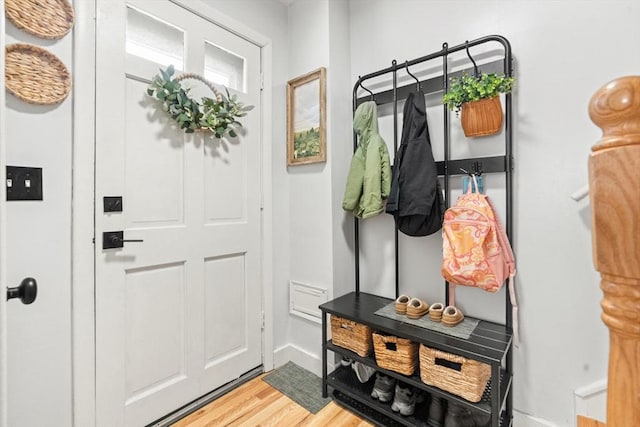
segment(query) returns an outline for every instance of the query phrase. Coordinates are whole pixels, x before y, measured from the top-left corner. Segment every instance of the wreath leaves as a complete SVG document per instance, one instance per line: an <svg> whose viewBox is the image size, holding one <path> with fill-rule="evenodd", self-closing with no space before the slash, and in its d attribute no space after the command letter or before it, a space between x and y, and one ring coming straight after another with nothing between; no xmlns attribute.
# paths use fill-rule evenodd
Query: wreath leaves
<svg viewBox="0 0 640 427"><path fill-rule="evenodd" d="M200 101L189 97L190 88L183 88L181 83L177 77L173 77L175 70L174 65L169 65L166 70L160 69L160 74L154 77L151 84L147 90L148 95L154 97L162 103L164 109L177 124L187 133L192 133L198 130L212 131L216 138L223 138L226 134L233 138L237 137L237 129L243 126L237 118L243 117L255 107L251 105L245 105L237 99L237 95L231 95L225 87L226 96L220 93L217 99L206 97L202 97Z"/></svg>

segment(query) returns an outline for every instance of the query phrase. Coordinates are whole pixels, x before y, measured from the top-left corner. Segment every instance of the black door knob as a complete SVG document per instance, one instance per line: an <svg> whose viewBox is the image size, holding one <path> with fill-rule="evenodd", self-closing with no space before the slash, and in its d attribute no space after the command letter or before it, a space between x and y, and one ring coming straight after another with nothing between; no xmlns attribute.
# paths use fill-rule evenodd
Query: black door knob
<svg viewBox="0 0 640 427"><path fill-rule="evenodd" d="M103 249L107 249L122 248L124 243L133 242L143 242L143 239L124 239L123 231L111 231L109 232L103 232Z"/></svg>
<svg viewBox="0 0 640 427"><path fill-rule="evenodd" d="M23 279L20 285L16 287L11 288L7 288L7 300L14 298L19 298L23 304L30 304L34 302L37 296L37 283L35 279L29 277L24 279Z"/></svg>

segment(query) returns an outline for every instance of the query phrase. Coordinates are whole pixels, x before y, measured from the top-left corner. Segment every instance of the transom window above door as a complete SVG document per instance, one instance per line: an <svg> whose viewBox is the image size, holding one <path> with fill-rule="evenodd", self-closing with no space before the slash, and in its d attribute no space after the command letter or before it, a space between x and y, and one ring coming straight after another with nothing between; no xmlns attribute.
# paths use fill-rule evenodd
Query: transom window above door
<svg viewBox="0 0 640 427"><path fill-rule="evenodd" d="M184 31L181 29L143 12L129 6L127 6L126 50L127 53L158 64L166 67L173 64L176 70L184 70Z"/></svg>

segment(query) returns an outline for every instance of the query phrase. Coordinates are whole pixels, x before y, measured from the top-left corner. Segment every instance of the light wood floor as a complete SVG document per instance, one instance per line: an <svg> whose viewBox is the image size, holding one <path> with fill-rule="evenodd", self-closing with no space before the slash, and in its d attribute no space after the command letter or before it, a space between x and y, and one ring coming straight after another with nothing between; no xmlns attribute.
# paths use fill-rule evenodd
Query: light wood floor
<svg viewBox="0 0 640 427"><path fill-rule="evenodd" d="M318 427L323 426L368 427L373 425L331 402L315 415L311 413L262 380L262 375L243 385L176 423L172 427L255 426L281 426L285 427L301 426Z"/></svg>

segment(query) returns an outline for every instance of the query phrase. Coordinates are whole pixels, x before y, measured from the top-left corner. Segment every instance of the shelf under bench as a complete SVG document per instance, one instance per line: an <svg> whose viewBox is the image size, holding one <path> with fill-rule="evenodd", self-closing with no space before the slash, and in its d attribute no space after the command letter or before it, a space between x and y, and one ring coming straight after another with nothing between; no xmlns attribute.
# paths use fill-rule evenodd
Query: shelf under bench
<svg viewBox="0 0 640 427"><path fill-rule="evenodd" d="M419 369L414 375L408 376L392 371L381 368L377 365L373 354L367 357L362 357L347 349L335 345L329 340L326 344L326 349L374 368L378 371L397 379L405 383L421 389L433 394L467 407L473 410L488 414L492 413L490 400L492 383L488 383L480 402L474 403L438 388L423 383L419 375ZM500 370L500 406L502 409L511 386L511 377L506 371Z"/></svg>
<svg viewBox="0 0 640 427"><path fill-rule="evenodd" d="M352 292L321 305L320 309L325 313L332 314L370 326L374 330L410 339L436 349L459 355L493 365L500 364L504 359L510 347L512 339L512 331L504 325L481 320L468 339L459 338L374 314L379 309L394 301L391 299L361 292Z"/></svg>

